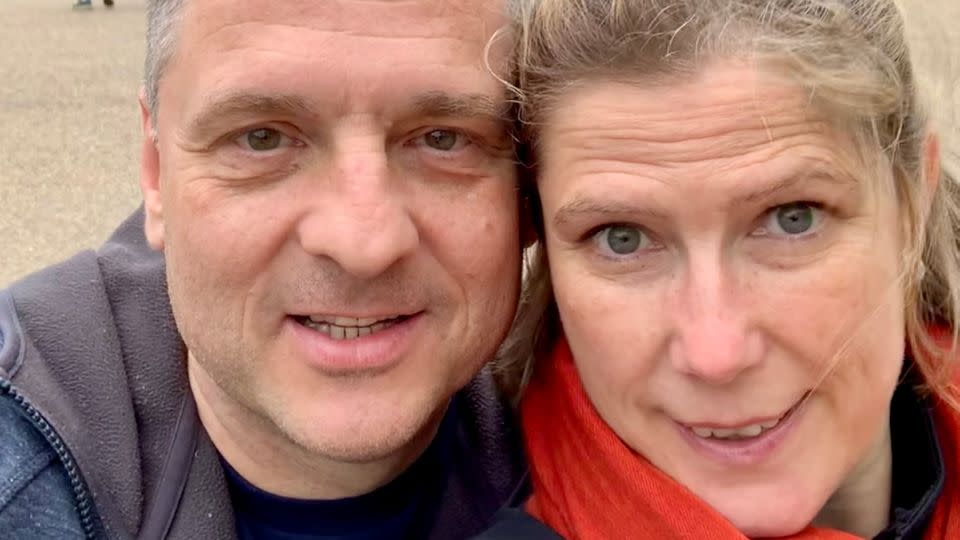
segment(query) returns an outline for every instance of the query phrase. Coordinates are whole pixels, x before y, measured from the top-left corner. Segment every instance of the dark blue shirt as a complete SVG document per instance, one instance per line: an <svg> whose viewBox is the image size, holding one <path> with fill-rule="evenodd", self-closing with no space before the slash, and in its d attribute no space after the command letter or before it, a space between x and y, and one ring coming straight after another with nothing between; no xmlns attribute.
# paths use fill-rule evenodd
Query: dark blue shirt
<svg viewBox="0 0 960 540"><path fill-rule="evenodd" d="M442 482L449 468L449 448L456 433L456 410L455 401L451 404L433 442L419 459L397 479L369 494L338 500L302 500L277 496L259 489L248 482L224 461L224 467L236 519L237 532L240 540L348 540L421 539L426 536L437 513Z"/></svg>

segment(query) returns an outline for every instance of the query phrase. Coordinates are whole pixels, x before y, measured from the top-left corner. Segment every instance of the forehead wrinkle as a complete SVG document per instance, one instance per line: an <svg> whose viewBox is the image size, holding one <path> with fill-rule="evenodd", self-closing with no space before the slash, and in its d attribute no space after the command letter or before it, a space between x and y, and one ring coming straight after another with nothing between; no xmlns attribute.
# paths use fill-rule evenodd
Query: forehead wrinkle
<svg viewBox="0 0 960 540"><path fill-rule="evenodd" d="M797 124L766 130L761 128L745 129L729 132L724 136L690 140L680 143L651 140L641 135L633 135L636 130L617 130L610 128L603 131L583 130L567 139L551 141L554 152L547 151L546 157L556 156L556 166L562 170L579 168L583 163L589 163L590 169L599 165L620 169L637 167L659 169L675 169L695 165L703 165L715 168L729 162L746 161L761 161L790 148L814 141L819 132L817 128L802 124ZM773 142L768 138L767 133L774 133ZM548 163L555 160L547 159Z"/></svg>
<svg viewBox="0 0 960 540"><path fill-rule="evenodd" d="M651 90L631 86L626 88L640 94L641 99L625 99L612 90L619 87L602 87L590 94L591 85L586 85L562 95L544 119L548 130L558 133L602 118L604 128L611 125L645 129L651 136L665 142L676 142L722 134L732 125L744 128L760 128L815 120L818 115L808 102L789 95L772 95L761 101L746 95L718 96L713 101L697 101L689 103L675 97L677 88L667 87L654 94ZM651 99L642 98L646 93Z"/></svg>
<svg viewBox="0 0 960 540"><path fill-rule="evenodd" d="M843 187L845 191L858 191L862 184L824 147L807 145L799 146L791 145L777 148L771 147L755 153L720 162L699 162L694 165L678 166L674 163L649 161L641 164L615 160L593 159L575 160L554 169L545 168L542 177L548 181L555 174L577 178L577 186L572 196L573 200L596 200L593 211L611 211L612 205L633 199L642 199L644 203L629 211L664 220L666 213L654 209L661 196L673 193L682 197L686 204L694 204L687 198L694 189L694 196L719 187L715 195L708 198L720 206L734 209L767 201L810 182ZM585 212L567 212L571 217Z"/></svg>
<svg viewBox="0 0 960 540"><path fill-rule="evenodd" d="M389 1L358 0L297 3L293 2L273 2L270 10L264 11L258 3L230 0L194 1L186 3L191 16L185 17L185 23L201 29L207 24L217 24L203 31L208 37L230 28L252 24L264 27L279 26L287 30L296 28L333 34L343 37L365 37L395 39L450 37L465 41L485 42L494 29L506 24L505 15L485 8L485 3L476 0L474 8L463 6L456 10L451 9L446 1ZM390 20L392 24L370 24L370 18L374 16L382 20ZM244 34L241 30L237 38L242 39Z"/></svg>
<svg viewBox="0 0 960 540"><path fill-rule="evenodd" d="M334 44L345 39L366 39L389 42L397 40L408 42L415 40L430 41L441 40L447 42L446 46L455 47L462 47L461 43L469 43L474 44L478 41L466 41L462 35L450 33L449 28L425 29L433 31L409 32L401 34L382 32L378 33L367 29L361 32L354 29L342 28L321 28L305 23L298 24L285 22L281 23L267 23L255 21L243 21L222 25L202 38L206 40L219 38L223 34L230 36L222 42L231 47L242 44L249 31L243 28L250 26L255 26L258 32L266 30L278 30L282 32L288 32L293 29L324 35L323 40Z"/></svg>
<svg viewBox="0 0 960 540"><path fill-rule="evenodd" d="M671 161L667 156L675 155L678 163L735 157L765 145L798 136L823 134L830 126L811 107L803 94L796 89L775 87L758 98L755 92L745 93L737 88L732 92L710 92L699 88L686 92L691 87L686 83L649 88L620 84L606 84L601 81L599 86L586 84L563 94L548 116L541 147L559 146L599 152L598 156L615 157L617 153L630 160Z"/></svg>
<svg viewBox="0 0 960 540"><path fill-rule="evenodd" d="M341 62L357 62L368 68L388 70L401 66L425 66L429 62L436 62L441 68L451 62L478 70L482 70L482 40L470 41L446 28L439 28L434 32L391 35L357 31L344 28L323 29L307 24L271 23L253 20L222 24L215 29L198 36L195 49L202 50L205 43L210 43L210 49L221 53L240 54L252 51L287 56L296 61L300 62L314 58L325 65ZM286 47L280 42L277 47L264 47L270 43L250 41L250 35L264 35L272 32L276 35L291 35L292 29L310 34L313 43L310 51ZM383 58L379 55L371 55L368 51L386 47L414 48L423 46L421 42L428 42L432 48L443 53L431 58L394 56Z"/></svg>
<svg viewBox="0 0 960 540"><path fill-rule="evenodd" d="M759 116L753 117L751 123L731 122L707 130L696 126L686 130L676 122L663 121L667 126L664 130L650 129L653 124L645 117L631 126L628 122L597 114L580 125L560 125L545 131L542 145L548 158L552 156L567 164L580 160L590 159L616 161L641 165L684 165L690 163L714 162L744 157L754 152L785 145L794 145L801 141L824 135L825 127L823 122L802 121L798 118L769 118L765 123ZM563 150L550 152L550 148Z"/></svg>
<svg viewBox="0 0 960 540"><path fill-rule="evenodd" d="M433 65L457 74L456 78L438 79L411 77L393 81L376 77L382 71L373 65L368 65L345 85L328 82L312 82L309 76L294 73L282 77L286 64L279 62L267 62L257 78L239 77L234 70L213 71L217 84L211 91L212 96L201 96L197 108L206 110L211 102L223 102L207 113L198 113L192 129L220 115L232 112L254 111L286 113L293 117L324 118L340 117L358 110L384 116L395 114L487 119L502 124L509 121L511 108L506 98L506 90L492 78L485 77L479 69L451 60L447 63L442 61L411 63L415 73L428 72ZM218 65L242 62L243 50L232 50ZM215 96L219 90L226 96ZM272 50L267 53L282 53Z"/></svg>
<svg viewBox="0 0 960 540"><path fill-rule="evenodd" d="M482 51L488 37L472 30L482 24L467 25L464 14L453 22L431 14L449 11L442 2L412 2L390 19L393 24L373 24L367 12L363 18L339 16L348 11L358 11L357 2L325 2L305 4L278 2L268 11L242 2L213 2L198 0L187 3L180 40L190 43L189 50L204 52L229 53L229 65L209 66L204 69L230 73L230 65L244 63L244 57L249 51L293 56L290 61L315 64L300 70L300 78L310 78L320 64L320 75L329 67L336 70L352 64L369 73L383 73L398 69L398 65L423 70L435 62L442 68L457 67L482 72ZM395 39L404 39L403 48L420 49L428 46L438 54L420 55L390 54L390 61L374 53L380 46L395 49L401 46ZM190 62L189 55L175 54L170 63L169 72L183 61ZM401 4L393 2L376 2L363 9L377 9ZM410 18L409 24L398 24L398 19ZM304 42L312 43L309 50L304 50ZM280 65L286 65L287 59L279 58ZM486 14L477 8L477 18ZM291 47L291 43L301 43L301 47ZM381 38L390 41L377 43Z"/></svg>

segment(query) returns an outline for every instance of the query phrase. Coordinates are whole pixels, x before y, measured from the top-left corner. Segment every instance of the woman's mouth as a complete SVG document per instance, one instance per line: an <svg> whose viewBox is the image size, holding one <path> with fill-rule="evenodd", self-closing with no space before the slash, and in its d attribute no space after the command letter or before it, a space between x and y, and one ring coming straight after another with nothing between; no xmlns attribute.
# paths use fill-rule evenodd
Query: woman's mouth
<svg viewBox="0 0 960 540"><path fill-rule="evenodd" d="M749 465L759 463L771 455L778 449L797 421L801 409L810 392L804 394L791 408L778 416L746 421L742 423L725 425L708 423L687 424L677 423L680 433L694 449L713 460L729 465Z"/></svg>

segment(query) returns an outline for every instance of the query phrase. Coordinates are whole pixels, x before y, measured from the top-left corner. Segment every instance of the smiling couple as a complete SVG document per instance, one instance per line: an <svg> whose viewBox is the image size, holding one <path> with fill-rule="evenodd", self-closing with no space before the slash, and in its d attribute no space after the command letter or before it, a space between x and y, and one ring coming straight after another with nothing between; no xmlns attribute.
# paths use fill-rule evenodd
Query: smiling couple
<svg viewBox="0 0 960 540"><path fill-rule="evenodd" d="M140 181L144 203L102 248L33 275L0 293L0 524L5 538L484 539L960 538L958 399L954 373L960 308L960 187L942 167L937 134L918 98L899 13L891 0L362 0L149 0Z"/></svg>

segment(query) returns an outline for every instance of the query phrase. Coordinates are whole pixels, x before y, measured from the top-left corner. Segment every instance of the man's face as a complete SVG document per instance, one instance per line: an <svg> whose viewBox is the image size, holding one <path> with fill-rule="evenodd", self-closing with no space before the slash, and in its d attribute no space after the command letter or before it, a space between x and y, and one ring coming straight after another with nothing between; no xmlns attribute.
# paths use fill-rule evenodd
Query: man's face
<svg viewBox="0 0 960 540"><path fill-rule="evenodd" d="M165 252L171 300L176 320L200 377L211 382L209 399L262 422L277 441L333 460L368 461L391 455L427 428L429 421L493 354L510 325L518 295L520 255L514 164L504 107L504 89L484 67L484 47L494 32L507 23L496 6L482 0L236 2L232 0L194 0L185 4L174 57L160 82L156 149L145 150L144 180L148 239ZM489 62L495 69L505 62L506 51L494 46Z"/></svg>

